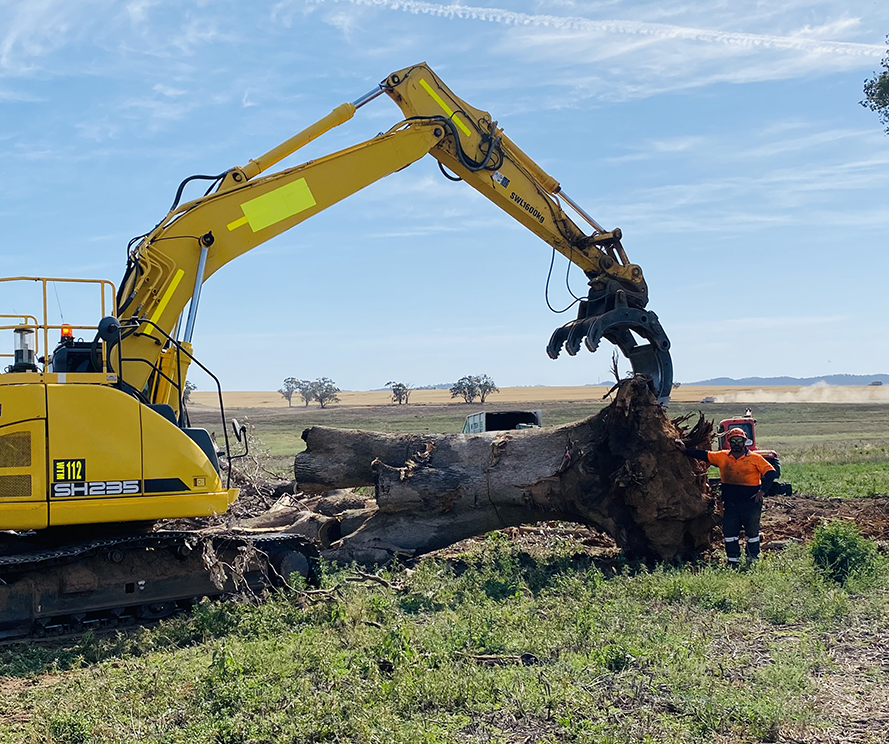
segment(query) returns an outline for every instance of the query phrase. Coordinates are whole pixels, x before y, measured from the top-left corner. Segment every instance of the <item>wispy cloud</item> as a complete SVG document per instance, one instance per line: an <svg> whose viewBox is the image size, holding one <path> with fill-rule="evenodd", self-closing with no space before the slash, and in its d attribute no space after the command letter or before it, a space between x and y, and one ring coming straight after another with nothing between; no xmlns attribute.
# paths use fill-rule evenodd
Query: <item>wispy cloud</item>
<svg viewBox="0 0 889 744"><path fill-rule="evenodd" d="M854 193L866 194L885 187L885 159L878 156L829 164L795 165L768 168L761 173L756 172L756 163L769 161L751 159L752 170L739 169L738 162L719 158L719 143L712 142L700 156L705 159L710 152L714 160L714 172L724 171L724 177L702 176L649 188L642 188L620 194L620 201L613 204L599 200L599 209L618 220L625 232L635 236L686 233L685 232L742 235L800 223L801 213L825 228L855 228L860 231L885 230L886 210L854 204Z"/></svg>
<svg viewBox="0 0 889 744"><path fill-rule="evenodd" d="M190 3L165 0L133 0L122 5L114 0L27 0L27 2L0 2L0 77L32 75L46 69L48 59L69 46L88 45L108 53L115 52L155 59L191 57L209 44L241 42L240 29L220 30L220 25L234 26L225 15L214 17L214 8L200 0ZM165 5L175 8L175 14L167 15L154 11ZM56 71L70 75L73 71L68 68ZM84 68L94 63L84 62Z"/></svg>
<svg viewBox="0 0 889 744"><path fill-rule="evenodd" d="M30 0L25 2L7 4L10 10L1 15L5 17L0 34L0 74L25 74L35 68L34 60L46 56L68 43L72 37L85 32L84 19L102 17L110 14L113 0L83 0L79 2L60 0Z"/></svg>
<svg viewBox="0 0 889 744"><path fill-rule="evenodd" d="M186 94L185 90L172 87L164 84L158 83L153 86L152 90L164 96L171 97L178 97Z"/></svg>
<svg viewBox="0 0 889 744"><path fill-rule="evenodd" d="M637 35L662 39L683 39L745 48L788 49L812 53L843 55L873 58L879 58L884 51L880 45L838 41L820 38L824 29L814 32L808 26L797 36L778 36L697 28L668 24L616 19L610 20L596 20L580 17L521 13L502 9L420 2L416 0L307 0L307 6L320 5L326 2L346 2L350 4L453 19L478 21L520 27L536 27L556 29L561 31Z"/></svg>
<svg viewBox="0 0 889 744"><path fill-rule="evenodd" d="M100 118L92 118L74 125L80 136L86 139L97 142L103 142L109 139L114 139L118 134L120 130L120 125L106 117Z"/></svg>
<svg viewBox="0 0 889 744"><path fill-rule="evenodd" d="M31 103L41 101L40 97L27 92L0 88L0 102L24 102Z"/></svg>
<svg viewBox="0 0 889 744"><path fill-rule="evenodd" d="M192 99L178 103L167 100L161 103L150 97L132 97L122 102L117 106L120 111L134 115L143 120L149 120L157 125L161 122L173 122L182 120L201 105L199 101Z"/></svg>
<svg viewBox="0 0 889 744"><path fill-rule="evenodd" d="M125 8L127 14L131 22L135 25L143 24L147 21L149 9L158 4L158 0L132 0L126 3Z"/></svg>
<svg viewBox="0 0 889 744"><path fill-rule="evenodd" d="M719 161L748 162L753 159L771 159L778 156L815 148L849 139L861 140L873 136L872 130L854 129L830 129L822 131L802 134L796 137L783 138L757 145L743 146L736 141L726 142L722 137L687 136L645 141L636 145L633 152L608 158L606 162L617 163L650 160L676 154L684 159L695 158L710 162ZM765 136L778 135L790 131L800 131L802 125L789 125L783 129L776 126L762 132ZM885 160L870 160L868 165L879 169L885 164ZM844 163L842 168L860 169L862 163Z"/></svg>

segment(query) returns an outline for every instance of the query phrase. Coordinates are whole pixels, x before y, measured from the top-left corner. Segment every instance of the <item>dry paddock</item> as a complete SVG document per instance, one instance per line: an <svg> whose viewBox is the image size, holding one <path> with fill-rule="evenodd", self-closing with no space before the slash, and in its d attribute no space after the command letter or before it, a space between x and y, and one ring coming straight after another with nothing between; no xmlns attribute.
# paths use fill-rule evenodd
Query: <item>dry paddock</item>
<svg viewBox="0 0 889 744"><path fill-rule="evenodd" d="M776 386L772 387L742 386L681 386L673 391L672 400L678 402L697 403L707 398L713 398L715 403L807 402L868 403L889 402L889 386L833 386L816 384L808 386ZM607 386L527 386L523 387L503 387L491 398L492 402L521 404L546 401L577 401L600 402L609 389ZM287 407L287 401L276 391L231 391L223 393L226 408L264 408ZM388 390L344 391L339 394L341 406L379 406L391 403L391 395ZM447 389L425 390L412 390L410 401L412 405L440 405L452 402L457 405L461 402L451 398ZM195 404L215 405L216 393L204 391L196 391L190 396Z"/></svg>

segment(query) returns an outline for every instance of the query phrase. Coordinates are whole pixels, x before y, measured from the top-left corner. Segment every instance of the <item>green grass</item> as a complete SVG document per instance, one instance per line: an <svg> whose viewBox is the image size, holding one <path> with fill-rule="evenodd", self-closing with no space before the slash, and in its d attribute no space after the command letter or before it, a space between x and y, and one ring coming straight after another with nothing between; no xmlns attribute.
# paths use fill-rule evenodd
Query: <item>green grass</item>
<svg viewBox="0 0 889 744"><path fill-rule="evenodd" d="M816 443L808 442L791 445L781 452L782 471L781 479L790 482L797 493L823 498L844 497L868 497L889 494L889 444L879 439L863 439L859 438L841 439L834 438L830 441Z"/></svg>
<svg viewBox="0 0 889 744"><path fill-rule="evenodd" d="M529 554L494 532L455 561L423 560L409 570L396 566L381 573L392 585L348 581L351 570L324 566L323 585L337 590L325 601L312 602L299 592L276 594L264 602L202 603L191 613L148 628L56 646L22 644L0 651L0 742L390 742L679 742L803 740L837 738L849 724L832 702L838 685L852 698L866 688L874 699L887 697L889 673L875 654L859 655L843 667L845 653L883 642L889 633L889 594L885 554L875 558L877 570L839 585L817 569L805 545L766 556L751 569L733 572L714 564L645 567L614 558L596 561L564 537ZM761 445L776 448L796 489L818 496L864 496L885 490L889 446L885 406L830 404L763 404L756 407ZM470 407L456 406L229 410L249 422L285 478L305 427L317 424L389 431L458 432ZM568 404L536 404L548 425L577 420L599 409ZM707 406L706 414L716 420L737 413L740 406ZM202 412L193 421L217 430L219 425ZM671 417L697 408L673 405ZM870 741L883 741L885 733L872 729ZM514 663L523 653L530 664Z"/></svg>
<svg viewBox="0 0 889 744"><path fill-rule="evenodd" d="M324 585L340 587L334 600L305 606L298 594L278 594L264 603L204 603L190 616L108 639L88 638L66 649L19 648L0 653L0 674L19 678L51 671L52 684L27 685L1 702L0 741L258 742L263 741L506 741L509 735L531 735L538 741L598 742L607 741L707 742L718 736L735 741L772 740L776 732L824 719L808 697L814 675L829 672L832 663L825 650L825 632L862 626L887 631L889 603L885 587L873 582L855 594L822 578L803 548L765 559L752 570L737 573L715 566L653 568L594 563L566 542L531 557L496 533L454 563L426 559L409 572L397 567L383 573L393 586L346 581L349 570L327 570ZM511 661L527 653L530 666Z"/></svg>
<svg viewBox="0 0 889 744"><path fill-rule="evenodd" d="M788 464L782 467L782 480L789 481L793 486L794 492L823 498L838 497L866 497L889 494L889 463L850 463L846 464L828 463Z"/></svg>

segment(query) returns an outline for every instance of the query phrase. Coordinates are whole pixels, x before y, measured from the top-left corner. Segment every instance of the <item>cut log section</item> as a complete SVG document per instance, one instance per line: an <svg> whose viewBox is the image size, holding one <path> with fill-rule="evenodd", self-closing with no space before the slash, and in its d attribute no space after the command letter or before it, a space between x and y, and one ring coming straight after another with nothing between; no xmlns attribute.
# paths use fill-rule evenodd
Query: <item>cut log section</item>
<svg viewBox="0 0 889 744"><path fill-rule="evenodd" d="M498 528L548 520L577 521L610 534L619 546L633 556L663 559L692 556L711 545L716 521L714 499L710 496L704 471L675 447L674 440L689 433L668 418L643 376L620 382L613 402L593 417L560 427L475 434L402 435L313 427L302 432L308 449L295 459L295 477L303 493L320 493L334 489L373 485L376 499L369 508L351 510L348 528L326 554L339 560L382 563L397 555L416 556Z"/></svg>

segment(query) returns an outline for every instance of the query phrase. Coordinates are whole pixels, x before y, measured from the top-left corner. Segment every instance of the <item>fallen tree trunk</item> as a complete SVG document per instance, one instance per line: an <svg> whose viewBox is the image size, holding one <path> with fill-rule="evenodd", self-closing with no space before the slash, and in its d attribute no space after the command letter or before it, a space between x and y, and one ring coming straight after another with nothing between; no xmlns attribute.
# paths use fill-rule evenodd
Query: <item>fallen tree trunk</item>
<svg viewBox="0 0 889 744"><path fill-rule="evenodd" d="M706 475L674 446L674 439L684 434L657 403L644 377L620 382L614 402L590 419L559 427L469 435L397 435L313 427L302 432L308 449L295 459L295 477L303 493L318 493L334 488L374 485L375 505L351 515L351 525L359 525L328 551L332 558L382 563L395 555L415 556L497 528L554 519L584 523L607 533L629 554L664 559L691 555L710 545L715 524L714 502L706 487Z"/></svg>

